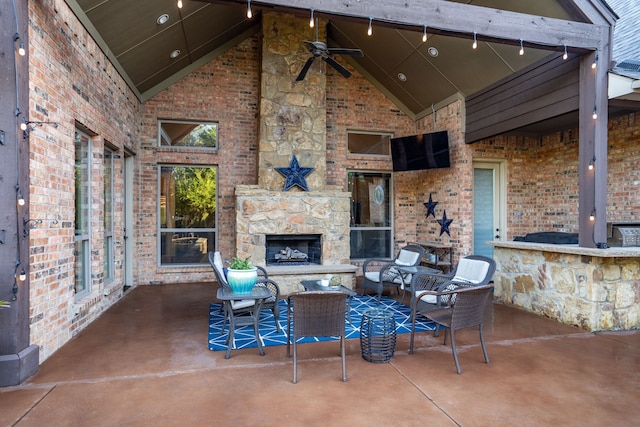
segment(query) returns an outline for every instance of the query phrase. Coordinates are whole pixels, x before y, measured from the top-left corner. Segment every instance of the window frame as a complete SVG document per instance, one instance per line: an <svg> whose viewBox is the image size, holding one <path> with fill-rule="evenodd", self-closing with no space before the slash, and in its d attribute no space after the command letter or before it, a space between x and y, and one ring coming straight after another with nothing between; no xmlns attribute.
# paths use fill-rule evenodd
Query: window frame
<svg viewBox="0 0 640 427"><path fill-rule="evenodd" d="M175 164L157 164L157 171L158 176L157 181L157 245L157 268L164 268L200 267L208 265L208 258L199 263L163 263L162 242L164 233L180 233L184 234L193 233L213 233L213 248L208 249L208 251L214 251L218 246L218 238L219 234L218 229L219 214L220 210L219 205L219 169L217 165L205 165ZM215 196L216 200L215 219L215 223L213 228L202 227L190 228L162 227L162 178L163 168L200 168L213 169L216 171Z"/></svg>
<svg viewBox="0 0 640 427"><path fill-rule="evenodd" d="M213 121L184 120L162 119L158 119L157 128L157 147L165 149L187 149L202 150L216 152L219 150L219 131L220 129L219 122ZM216 143L215 147L203 146L166 145L162 145L163 137L167 135L162 126L163 123L176 124L205 125L214 125L216 128Z"/></svg>
<svg viewBox="0 0 640 427"><path fill-rule="evenodd" d="M104 284L114 281L115 271L114 235L115 215L115 171L117 154L115 150L105 144L104 148L103 167L104 182L103 201L103 221L104 227L103 242L104 252L103 256L104 278ZM107 161L110 165L107 169Z"/></svg>
<svg viewBox="0 0 640 427"><path fill-rule="evenodd" d="M390 233L388 246L384 248L386 253L382 256L376 254L372 255L368 254L364 257L352 257L350 252L350 261L362 261L368 258L392 258L394 254L394 237L395 233L394 228L394 209L393 180L393 175L392 171L376 170L347 169L347 191L352 193L351 174L355 174L376 175L382 178L387 178L389 190L388 199L388 204L389 226L354 226L353 218L354 216L354 204L353 193L351 196L351 201L350 214L352 219L350 221L350 237L353 238L353 232L381 231Z"/></svg>
<svg viewBox="0 0 640 427"><path fill-rule="evenodd" d="M74 136L75 154L75 159L74 168L78 168L78 138L80 138L80 143L85 145L86 151L86 156L81 160L85 161L86 170L80 176L80 183L78 183L78 175L74 179L76 188L86 188L86 194L80 194L82 200L78 200L79 193L77 190L74 199L75 218L74 223L74 250L75 254L74 267L74 297L76 301L92 292L91 264L91 228L92 218L90 204L91 200L92 156L92 139L90 135L76 127ZM78 290L79 286L78 279L81 275L82 285L82 289ZM78 228L78 215L80 215L81 221L81 228ZM78 262L81 262L81 271L78 270Z"/></svg>
<svg viewBox="0 0 640 427"><path fill-rule="evenodd" d="M367 157L379 159L391 159L391 147L390 140L394 137L394 133L390 132L374 131L348 130L347 129L346 148L348 157ZM351 152L349 145L349 139L350 135L367 135L384 136L388 136L389 138L388 154L364 153Z"/></svg>

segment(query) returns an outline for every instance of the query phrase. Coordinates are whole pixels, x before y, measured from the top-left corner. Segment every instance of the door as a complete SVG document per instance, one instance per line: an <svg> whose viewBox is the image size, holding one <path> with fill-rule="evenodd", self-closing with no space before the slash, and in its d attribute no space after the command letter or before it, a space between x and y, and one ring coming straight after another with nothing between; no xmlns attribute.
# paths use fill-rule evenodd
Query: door
<svg viewBox="0 0 640 427"><path fill-rule="evenodd" d="M134 157L130 153L125 153L124 168L124 227L123 231L124 243L123 269L124 275L124 289L127 290L133 285L133 237L133 162Z"/></svg>
<svg viewBox="0 0 640 427"><path fill-rule="evenodd" d="M484 161L482 162L474 162L473 220L473 236L474 254L493 258L493 246L487 245L487 241L504 240L506 236L506 204L505 161Z"/></svg>

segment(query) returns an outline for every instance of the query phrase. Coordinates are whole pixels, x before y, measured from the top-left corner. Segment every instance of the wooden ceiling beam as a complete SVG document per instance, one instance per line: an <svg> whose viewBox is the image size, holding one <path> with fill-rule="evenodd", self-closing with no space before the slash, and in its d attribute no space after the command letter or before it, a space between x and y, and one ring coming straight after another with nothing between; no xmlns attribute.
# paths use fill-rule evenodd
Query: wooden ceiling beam
<svg viewBox="0 0 640 427"><path fill-rule="evenodd" d="M606 25L580 22L544 17L447 1L433 0L386 0L382 2L369 2L353 0L267 0L251 1L252 8L265 10L272 9L297 9L301 11L314 9L316 14L328 14L361 19L368 24L369 17L373 18L373 23L422 27L426 23L429 28L454 36L468 37L476 31L479 39L499 40L506 44L519 44L521 38L526 45L533 45L540 48L555 49L559 46L565 46L583 52L601 49L601 42L607 38L605 33L608 29ZM212 3L220 3L220 0L203 0Z"/></svg>

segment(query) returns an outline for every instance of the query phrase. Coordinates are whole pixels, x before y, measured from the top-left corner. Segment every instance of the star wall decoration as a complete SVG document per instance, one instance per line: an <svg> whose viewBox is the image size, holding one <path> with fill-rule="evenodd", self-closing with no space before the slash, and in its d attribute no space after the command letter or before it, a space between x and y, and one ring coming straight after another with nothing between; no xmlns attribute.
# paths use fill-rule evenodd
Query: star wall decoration
<svg viewBox="0 0 640 427"><path fill-rule="evenodd" d="M441 227L440 230L440 237L445 231L451 237L450 233L449 226L453 221L452 219L447 219L446 213L446 209L443 214L443 218L441 220L437 220Z"/></svg>
<svg viewBox="0 0 640 427"><path fill-rule="evenodd" d="M436 205L440 202L434 202L432 199L432 195L430 192L429 201L424 203L424 205L427 209L426 217L428 218L432 214L434 218L436 217L435 213L435 209Z"/></svg>
<svg viewBox="0 0 640 427"><path fill-rule="evenodd" d="M305 177L311 173L316 168L304 168L299 165L296 155L294 154L289 166L290 167L276 167L275 169L285 177L286 179L284 187L284 191L288 190L295 185L296 185L305 191L309 191Z"/></svg>

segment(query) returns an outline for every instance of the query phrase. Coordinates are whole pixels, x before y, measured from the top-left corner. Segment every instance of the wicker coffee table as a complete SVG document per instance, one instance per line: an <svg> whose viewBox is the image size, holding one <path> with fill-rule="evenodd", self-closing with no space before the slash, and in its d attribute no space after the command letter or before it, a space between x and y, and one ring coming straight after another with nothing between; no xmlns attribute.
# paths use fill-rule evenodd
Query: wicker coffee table
<svg viewBox="0 0 640 427"><path fill-rule="evenodd" d="M329 291L342 292L347 294L346 306L347 304L346 312L349 323L351 323L350 309L350 305L353 297L358 294L354 291L342 285L336 287L328 286L322 286L319 280L303 280L299 283L304 287L305 291Z"/></svg>

